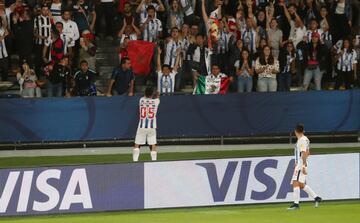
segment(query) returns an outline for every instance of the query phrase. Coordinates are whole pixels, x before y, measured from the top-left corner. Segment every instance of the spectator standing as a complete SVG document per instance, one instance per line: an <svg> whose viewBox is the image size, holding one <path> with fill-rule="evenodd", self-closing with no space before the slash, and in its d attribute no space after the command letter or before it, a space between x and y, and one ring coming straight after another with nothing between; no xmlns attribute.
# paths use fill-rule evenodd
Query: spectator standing
<svg viewBox="0 0 360 223"><path fill-rule="evenodd" d="M52 0L52 2L50 8L50 13L51 19L53 24L56 24L57 22L61 22L62 18L62 12L64 8L64 6L61 0Z"/></svg>
<svg viewBox="0 0 360 223"><path fill-rule="evenodd" d="M304 71L306 66L304 57L305 51L308 45L307 40L307 35L303 36L303 40L298 43L296 47L296 66L295 64L296 70L296 79L297 85L302 87L303 85L303 81Z"/></svg>
<svg viewBox="0 0 360 223"><path fill-rule="evenodd" d="M9 65L7 47L5 41L6 36L10 35L9 34L6 28L6 26L5 28L1 22L0 25L0 63L1 77L2 81L6 81L8 77L8 69Z"/></svg>
<svg viewBox="0 0 360 223"><path fill-rule="evenodd" d="M338 40L345 38L351 34L352 7L351 4L351 0L334 0L332 4L331 11L333 23L332 26L332 30L334 41L335 44Z"/></svg>
<svg viewBox="0 0 360 223"><path fill-rule="evenodd" d="M49 14L49 7L46 5L42 5L40 15L36 16L34 20L34 29L35 45L34 49L35 57L35 72L39 74L44 63L43 58L43 49L47 40L48 42L50 38L51 40L51 20Z"/></svg>
<svg viewBox="0 0 360 223"><path fill-rule="evenodd" d="M96 70L96 52L97 48L94 42L95 38L95 37L89 30L85 30L82 32L82 36L80 39L80 43L79 60L82 61L87 61L90 69L92 70Z"/></svg>
<svg viewBox="0 0 360 223"><path fill-rule="evenodd" d="M183 10L185 15L184 20L185 23L188 24L193 24L195 17L194 12L194 8L191 0L179 0L179 2Z"/></svg>
<svg viewBox="0 0 360 223"><path fill-rule="evenodd" d="M121 65L117 67L113 70L111 79L109 83L108 89L106 94L107 96L116 95L124 95L133 96L134 94L134 80L135 78L133 72L131 68L131 62L129 58L126 57L121 60Z"/></svg>
<svg viewBox="0 0 360 223"><path fill-rule="evenodd" d="M70 59L70 62L71 66L74 58L75 50L76 49L74 49L76 41L80 38L79 30L77 24L73 21L71 19L71 15L72 11L68 8L66 9L65 9L62 17L63 29L63 33L66 37L67 41L67 51L69 55Z"/></svg>
<svg viewBox="0 0 360 223"><path fill-rule="evenodd" d="M258 43L259 43L258 34L254 25L253 19L251 18L247 18L246 21L246 29L242 30L242 39L244 43L244 46L249 50L250 54L255 54L257 49Z"/></svg>
<svg viewBox="0 0 360 223"><path fill-rule="evenodd" d="M205 46L204 41L204 37L200 34L199 33L196 37L196 42L195 44L191 44L188 51L192 61L192 65L191 65L193 73L193 83L195 89L197 79L200 75L207 76L211 71L211 60L212 50Z"/></svg>
<svg viewBox="0 0 360 223"><path fill-rule="evenodd" d="M270 47L271 45L272 51L273 56L274 54L274 58L278 58L279 57L280 49L283 45L283 35L282 31L278 28L278 23L276 19L274 18L272 18L269 23L267 31L268 37L268 43Z"/></svg>
<svg viewBox="0 0 360 223"><path fill-rule="evenodd" d="M128 25L132 23L135 19L135 17L132 12L131 4L127 1L126 1L124 5L124 10L121 15L122 15L123 19L127 20L126 21L126 25L127 23Z"/></svg>
<svg viewBox="0 0 360 223"><path fill-rule="evenodd" d="M236 61L241 59L242 53L243 50L246 49L243 44L243 43L242 39L238 39L235 44L235 45L230 46L229 59L230 69L229 69L232 74L235 74L236 68L234 65Z"/></svg>
<svg viewBox="0 0 360 223"><path fill-rule="evenodd" d="M158 48L157 61L157 79L158 84L157 88L160 94L170 94L175 92L175 85L176 81L175 78L177 74L178 69L181 55L181 50L179 47L176 53L176 57L175 61L176 61L173 67L169 67L171 66L165 63L162 67L161 64L161 52L160 48Z"/></svg>
<svg viewBox="0 0 360 223"><path fill-rule="evenodd" d="M241 58L235 62L236 72L236 74L238 78L238 91L239 93L246 92L251 92L253 87L253 80L252 76L254 75L254 62L251 60L249 51L245 49L243 49L241 53Z"/></svg>
<svg viewBox="0 0 360 223"><path fill-rule="evenodd" d="M171 5L169 5L168 0L165 0L165 4L167 15L167 19L166 24L168 33L172 34L171 33L172 28L176 27L180 30L184 22L184 16L183 12L180 8L180 6L178 0L171 0Z"/></svg>
<svg viewBox="0 0 360 223"><path fill-rule="evenodd" d="M58 63L55 63L52 67L51 71L49 73L47 85L47 96L50 97L61 97L65 95L68 96L70 95L70 84L71 72L69 66L69 59L66 55L65 57L61 58Z"/></svg>
<svg viewBox="0 0 360 223"><path fill-rule="evenodd" d="M166 45L165 49L165 53L164 64L170 66L170 68L173 68L175 66L176 62L177 54L179 48L181 50L182 45L181 44L179 33L179 29L177 27L173 27L171 30L171 37L169 41Z"/></svg>
<svg viewBox="0 0 360 223"><path fill-rule="evenodd" d="M311 42L312 34L313 33L317 32L320 36L321 38L322 34L322 31L323 33L322 29L319 29L318 27L318 23L316 19L311 19L309 23L309 28L306 32L307 38L307 42Z"/></svg>
<svg viewBox="0 0 360 223"><path fill-rule="evenodd" d="M293 41L294 47L297 47L297 44L301 41L302 41L304 35L306 35L306 28L302 20L296 12L295 9L297 9L293 6L291 6L288 10L285 4L284 3L280 4L284 10L285 15L289 23L291 28L290 31L289 40ZM296 17L295 18L295 20L292 20L292 16ZM288 11L290 10L291 8L291 11Z"/></svg>
<svg viewBox="0 0 360 223"><path fill-rule="evenodd" d="M50 63L53 64L57 62L59 62L59 60L63 58L64 54L64 43L59 34L57 30L53 30L51 34L51 39L49 39L47 40L43 49L43 62L46 64Z"/></svg>
<svg viewBox="0 0 360 223"><path fill-rule="evenodd" d="M68 53L68 46L69 40L67 36L63 32L63 28L64 26L62 22L58 22L55 24L55 28L58 32L60 37L63 42L63 51L64 55L67 55Z"/></svg>
<svg viewBox="0 0 360 223"><path fill-rule="evenodd" d="M105 33L104 33L108 40L112 40L114 35L113 30L113 22L115 15L115 9L114 0L100 0L99 4L97 4L95 8L97 17L95 23L96 21L96 34L98 37L101 32L102 21L103 17L105 20L105 24L106 28Z"/></svg>
<svg viewBox="0 0 360 223"><path fill-rule="evenodd" d="M140 14L140 22L141 24L145 23L148 18L149 14L148 9L149 7L153 8L154 11L152 17L153 19L157 19L157 15L156 12L161 12L165 11L165 8L161 0L157 0L157 3L152 2L152 0L141 0L141 1L136 10L136 13Z"/></svg>
<svg viewBox="0 0 360 223"><path fill-rule="evenodd" d="M92 1L90 0L77 0L77 2L73 7L73 13L74 21L77 25L79 30L79 33L81 33L85 30L89 30L93 34L95 30L96 18L95 6L94 6Z"/></svg>
<svg viewBox="0 0 360 223"><path fill-rule="evenodd" d="M163 30L161 21L155 17L155 10L154 6L151 5L147 7L147 18L144 23L141 24L141 30L143 34L143 40L151 42L155 42L160 38L162 37L162 32Z"/></svg>
<svg viewBox="0 0 360 223"><path fill-rule="evenodd" d="M278 90L281 91L290 91L290 89L292 81L292 76L296 71L295 64L296 52L294 46L292 42L287 42L286 47L280 53L279 59L280 69L280 73L278 77Z"/></svg>
<svg viewBox="0 0 360 223"><path fill-rule="evenodd" d="M340 88L340 87L344 82L345 86L345 89L350 89L353 83L357 76L357 55L356 51L353 49L352 44L349 39L344 39L343 42L342 47L337 51L336 60L337 61L336 66L336 70L337 72L335 88L336 90Z"/></svg>
<svg viewBox="0 0 360 223"><path fill-rule="evenodd" d="M258 75L257 88L258 92L275 92L277 89L277 85L276 76L278 72L279 74L279 61L272 56L271 50L269 46L265 46L262 51L259 58L256 61L255 66L255 70Z"/></svg>
<svg viewBox="0 0 360 223"><path fill-rule="evenodd" d="M32 59L31 55L33 50L33 39L34 35L33 28L34 28L28 11L25 11L23 15L20 16L19 14L15 13L13 14L12 19L13 23L12 28L16 44L16 49L19 56L19 65L21 65L25 60L31 67L32 63Z"/></svg>
<svg viewBox="0 0 360 223"><path fill-rule="evenodd" d="M304 54L305 63L306 65L303 84L304 90L308 90L309 84L313 78L316 86L316 90L321 90L321 83L323 72L325 55L323 45L321 45L320 40L320 35L316 32L312 34L312 39L311 41L305 49Z"/></svg>
<svg viewBox="0 0 360 223"><path fill-rule="evenodd" d="M139 39L141 35L141 31L140 30L135 24L135 19L132 20L130 24L128 24L126 19L124 19L122 28L121 29L118 34L118 38L120 39L120 44L122 44L123 43L125 38L127 38L130 40L135 40Z"/></svg>

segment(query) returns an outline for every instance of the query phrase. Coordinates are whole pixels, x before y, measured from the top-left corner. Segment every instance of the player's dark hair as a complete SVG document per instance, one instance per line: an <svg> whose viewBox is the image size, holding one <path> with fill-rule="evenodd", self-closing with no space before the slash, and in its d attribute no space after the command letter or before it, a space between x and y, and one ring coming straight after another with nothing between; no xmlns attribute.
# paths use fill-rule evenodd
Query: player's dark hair
<svg viewBox="0 0 360 223"><path fill-rule="evenodd" d="M124 57L123 59L122 57L121 64L122 65L124 64L128 61L130 61L130 58L128 57Z"/></svg>
<svg viewBox="0 0 360 223"><path fill-rule="evenodd" d="M297 124L295 128L295 131L299 133L304 133L304 125L302 124Z"/></svg>
<svg viewBox="0 0 360 223"><path fill-rule="evenodd" d="M179 28L177 27L172 27L170 31L171 34L174 30L180 31L179 30Z"/></svg>
<svg viewBox="0 0 360 223"><path fill-rule="evenodd" d="M85 60L82 60L80 63L80 65L84 64L88 64L89 63Z"/></svg>
<svg viewBox="0 0 360 223"><path fill-rule="evenodd" d="M153 10L156 11L155 7L153 5L149 5L146 9L147 13L149 10Z"/></svg>
<svg viewBox="0 0 360 223"><path fill-rule="evenodd" d="M167 64L164 64L162 67L162 69L166 68L171 69L171 66Z"/></svg>
<svg viewBox="0 0 360 223"><path fill-rule="evenodd" d="M153 95L154 91L154 87L152 86L147 86L145 90L145 95L147 98L151 98Z"/></svg>
<svg viewBox="0 0 360 223"><path fill-rule="evenodd" d="M63 23L61 22L56 22L55 25L61 25L63 28Z"/></svg>

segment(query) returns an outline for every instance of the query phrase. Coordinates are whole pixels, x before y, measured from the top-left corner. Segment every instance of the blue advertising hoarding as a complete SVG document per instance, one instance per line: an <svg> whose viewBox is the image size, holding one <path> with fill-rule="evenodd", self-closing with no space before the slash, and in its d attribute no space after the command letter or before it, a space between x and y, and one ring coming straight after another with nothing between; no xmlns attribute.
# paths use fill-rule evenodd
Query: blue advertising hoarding
<svg viewBox="0 0 360 223"><path fill-rule="evenodd" d="M281 134L292 132L294 125L299 122L304 124L307 132L335 132L360 131L360 90L351 90L349 91L321 91L299 92L254 93L245 94L209 95L196 96L188 95L162 96L158 114L158 137L193 137L216 136L243 136ZM26 99L0 99L0 142L21 142L66 141L132 139L135 134L138 123L138 105L139 97L116 96L111 98L103 97L81 97L67 99L61 98Z"/></svg>

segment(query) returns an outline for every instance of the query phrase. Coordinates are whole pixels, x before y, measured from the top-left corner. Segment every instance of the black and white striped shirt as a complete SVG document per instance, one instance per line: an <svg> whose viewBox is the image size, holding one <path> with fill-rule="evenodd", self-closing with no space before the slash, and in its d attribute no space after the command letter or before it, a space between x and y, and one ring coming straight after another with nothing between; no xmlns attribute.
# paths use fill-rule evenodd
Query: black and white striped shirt
<svg viewBox="0 0 360 223"><path fill-rule="evenodd" d="M289 54L287 54L286 59L286 63L284 67L282 72L285 73L287 73L291 71L291 65L292 61L296 58L294 57L293 57Z"/></svg>
<svg viewBox="0 0 360 223"><path fill-rule="evenodd" d="M168 44L166 46L166 52L164 62L164 64L169 65L172 69L175 65L176 61L176 52L178 48L181 48L181 42L179 41L177 42L173 40L170 40Z"/></svg>
<svg viewBox="0 0 360 223"><path fill-rule="evenodd" d="M332 41L332 34L328 32L330 31L325 31L327 32L322 32L321 37L321 41L323 42L328 41Z"/></svg>
<svg viewBox="0 0 360 223"><path fill-rule="evenodd" d="M37 35L41 36L46 37L46 39L50 38L51 34L51 24L50 17L48 16L44 17L46 16L38 15L40 16L35 17L34 24L34 29ZM36 38L35 41L35 42L37 45L41 45L45 44L45 39Z"/></svg>
<svg viewBox="0 0 360 223"><path fill-rule="evenodd" d="M158 19L152 19L154 20L150 20L148 24L147 24L143 33L143 39L144 41L155 42L158 38L159 33L163 30L162 27L161 21Z"/></svg>
<svg viewBox="0 0 360 223"><path fill-rule="evenodd" d="M218 45L218 49L217 49L218 54L226 54L228 51L229 42L231 35L225 32L221 32L219 36Z"/></svg>
<svg viewBox="0 0 360 223"><path fill-rule="evenodd" d="M343 49L344 53L339 57L337 64L337 68L339 71L348 72L353 70L353 65L356 64L357 64L357 54L355 50L349 51L345 49ZM338 52L339 54L341 50L338 50Z"/></svg>
<svg viewBox="0 0 360 223"><path fill-rule="evenodd" d="M5 43L5 39L3 39L0 43L0 59L7 58L8 56L8 55ZM0 35L1 37L5 35L5 33L6 33L4 28L2 26L0 29Z"/></svg>

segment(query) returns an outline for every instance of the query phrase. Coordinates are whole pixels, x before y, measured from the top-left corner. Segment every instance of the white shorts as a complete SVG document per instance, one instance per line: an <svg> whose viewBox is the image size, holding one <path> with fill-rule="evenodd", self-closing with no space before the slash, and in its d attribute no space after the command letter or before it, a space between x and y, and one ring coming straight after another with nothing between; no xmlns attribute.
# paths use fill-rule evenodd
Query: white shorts
<svg viewBox="0 0 360 223"><path fill-rule="evenodd" d="M138 128L135 139L135 144L141 145L145 145L146 143L149 145L156 145L157 143L156 133L156 129Z"/></svg>
<svg viewBox="0 0 360 223"><path fill-rule="evenodd" d="M294 173L292 179L292 184L293 182L293 181L297 181L304 184L306 183L306 176L308 175L303 173L301 169L299 170L296 168L295 167ZM306 173L307 173L307 168L305 168Z"/></svg>

